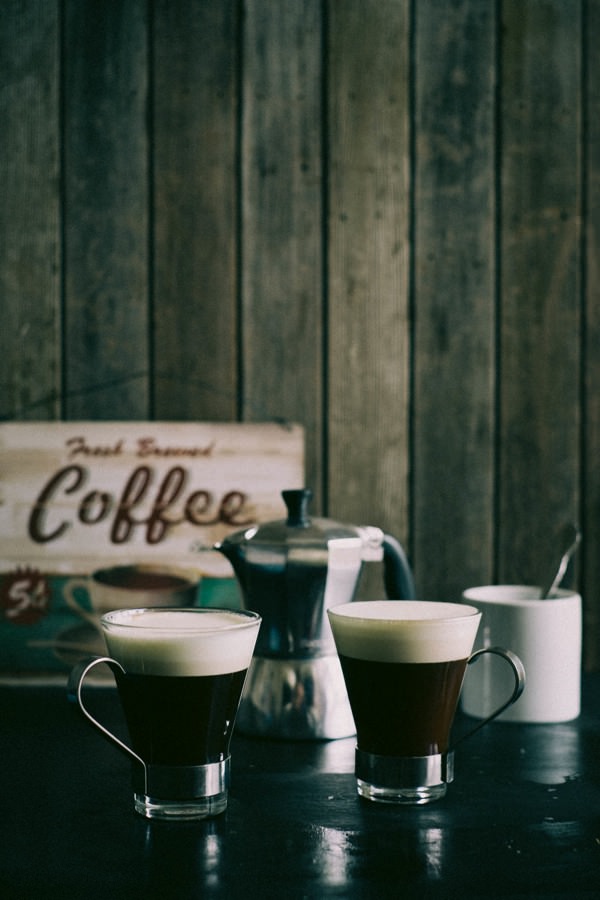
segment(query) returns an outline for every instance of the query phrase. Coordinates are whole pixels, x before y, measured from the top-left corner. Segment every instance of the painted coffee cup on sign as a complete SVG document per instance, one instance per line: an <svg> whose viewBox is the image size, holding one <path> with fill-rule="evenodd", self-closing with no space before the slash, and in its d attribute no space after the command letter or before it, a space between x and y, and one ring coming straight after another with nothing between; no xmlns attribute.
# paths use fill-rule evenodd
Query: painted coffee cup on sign
<svg viewBox="0 0 600 900"><path fill-rule="evenodd" d="M201 576L197 571L169 565L138 563L99 568L86 578L72 578L64 585L64 596L69 607L79 616L96 628L100 628L100 616L111 610L144 607L179 607L194 606ZM87 598L89 607L84 604Z"/></svg>

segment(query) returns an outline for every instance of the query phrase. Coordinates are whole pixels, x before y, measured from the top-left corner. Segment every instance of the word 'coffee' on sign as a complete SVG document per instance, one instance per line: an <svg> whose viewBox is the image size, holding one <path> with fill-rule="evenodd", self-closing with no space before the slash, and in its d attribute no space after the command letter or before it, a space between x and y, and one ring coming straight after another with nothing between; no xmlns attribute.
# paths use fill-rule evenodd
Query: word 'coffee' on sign
<svg viewBox="0 0 600 900"><path fill-rule="evenodd" d="M202 566L210 559L219 572L226 562L211 549L229 533L262 521L270 521L286 514L280 491L304 485L304 434L301 426L274 424L132 422L29 422L0 424L0 559L5 569L18 565L33 565L48 572L47 563L62 570L68 563L104 559L198 560L198 552L203 554Z"/></svg>
<svg viewBox="0 0 600 900"><path fill-rule="evenodd" d="M165 538L170 528L186 521L192 525L203 526L221 523L237 527L252 523L245 508L249 496L237 489L216 497L210 490L198 489L186 493L190 472L179 465L169 469L153 491L152 486L156 473L150 466L140 466L134 469L119 496L98 489L86 490L89 480L89 471L79 465L69 465L51 476L34 503L29 520L28 533L35 543L45 543L61 537L74 521L63 513L61 503L57 503L58 513L52 515L53 505L65 495L77 496L79 501L73 515L83 525L92 526L104 521L111 515L110 542L117 544L127 542L137 528L143 528L147 544L156 544ZM140 515L137 510L153 495L149 513Z"/></svg>

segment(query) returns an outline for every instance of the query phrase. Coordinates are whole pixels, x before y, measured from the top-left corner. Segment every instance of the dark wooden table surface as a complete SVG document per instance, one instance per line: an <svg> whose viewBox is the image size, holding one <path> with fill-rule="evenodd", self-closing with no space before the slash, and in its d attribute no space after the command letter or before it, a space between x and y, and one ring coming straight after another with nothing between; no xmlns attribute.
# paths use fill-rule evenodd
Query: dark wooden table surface
<svg viewBox="0 0 600 900"><path fill-rule="evenodd" d="M199 823L150 823L133 814L128 761L83 721L61 687L0 687L0 896L3 900L93 898L283 898L512 898L600 898L600 675L584 679L584 710L579 720L568 724L527 726L494 723L472 738L457 751L456 779L444 801L419 808L386 808L359 800L355 794L352 739L325 743L288 743L234 737L229 810L218 819ZM88 700L113 728L120 727L116 698L111 688L91 688Z"/></svg>

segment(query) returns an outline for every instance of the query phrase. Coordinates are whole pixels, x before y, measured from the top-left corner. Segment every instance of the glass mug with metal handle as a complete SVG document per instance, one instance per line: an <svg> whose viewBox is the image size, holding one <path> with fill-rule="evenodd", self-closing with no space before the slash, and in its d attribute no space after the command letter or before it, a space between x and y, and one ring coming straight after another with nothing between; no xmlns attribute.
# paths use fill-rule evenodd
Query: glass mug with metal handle
<svg viewBox="0 0 600 900"><path fill-rule="evenodd" d="M227 805L230 770L230 741L244 681L252 656L261 620L256 612L208 608L140 608L108 612L100 620L109 656L85 659L72 670L67 693L89 722L131 759L135 811L148 818L176 819L199 819L223 813ZM94 668L107 663L113 671L132 746L127 746L91 715L83 702L82 691L85 679Z"/></svg>
<svg viewBox="0 0 600 900"><path fill-rule="evenodd" d="M510 666L514 677L514 689L501 706L459 740L464 740L500 714L520 697L525 685L525 671L519 658L510 651L495 646L471 653L481 615L475 607L440 601L353 601L331 608L328 612L357 730L355 770L359 795L370 800L393 803L422 804L443 797L453 776L454 746L450 748L450 734L466 668L486 652L502 656Z"/></svg>

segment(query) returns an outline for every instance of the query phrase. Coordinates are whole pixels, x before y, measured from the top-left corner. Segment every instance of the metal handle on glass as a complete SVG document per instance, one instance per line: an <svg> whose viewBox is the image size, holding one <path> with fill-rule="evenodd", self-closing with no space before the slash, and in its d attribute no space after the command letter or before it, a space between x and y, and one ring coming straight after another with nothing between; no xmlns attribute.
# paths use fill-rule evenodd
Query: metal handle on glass
<svg viewBox="0 0 600 900"><path fill-rule="evenodd" d="M87 720L107 739L136 763L132 768L134 791L144 795L151 794L156 797L168 797L173 800L187 800L191 797L212 797L221 793L225 790L229 782L230 756L216 762L197 765L176 765L148 764L95 718L85 706L82 696L83 682L91 670L97 665L106 664L114 671L126 672L123 666L111 657L92 657L83 660L73 668L68 681L68 697L70 701L76 703Z"/></svg>
<svg viewBox="0 0 600 900"><path fill-rule="evenodd" d="M526 679L525 669L522 662L518 656L511 651L505 649L500 647L489 647L480 649L474 652L470 657L467 664L470 665L484 654L489 653L499 656L506 660L512 669L515 680L513 692L507 700L490 715L485 718L481 721L473 728L454 742L453 749L458 744L471 736L500 715L510 706L516 702L522 694L525 687Z"/></svg>
<svg viewBox="0 0 600 900"><path fill-rule="evenodd" d="M92 657L83 660L74 667L70 674L68 682L68 697L71 702L77 703L84 716L110 741L119 749L145 768L145 763L136 753L100 723L88 710L83 702L82 693L83 683L86 677L93 668L100 664L106 664L113 670L118 669L124 673L124 668L115 660L109 657Z"/></svg>

